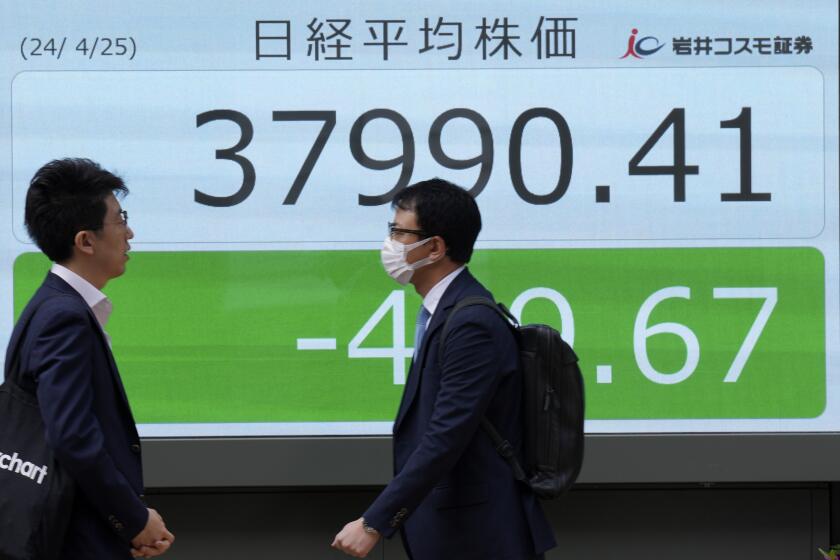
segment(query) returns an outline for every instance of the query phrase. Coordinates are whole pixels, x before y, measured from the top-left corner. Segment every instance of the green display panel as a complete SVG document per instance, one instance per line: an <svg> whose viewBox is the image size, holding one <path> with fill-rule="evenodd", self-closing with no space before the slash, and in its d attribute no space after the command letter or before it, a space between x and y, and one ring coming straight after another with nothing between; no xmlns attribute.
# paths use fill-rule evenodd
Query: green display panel
<svg viewBox="0 0 840 560"><path fill-rule="evenodd" d="M175 423L388 422L394 418L411 357L415 311L421 301L411 288L398 290L381 269L376 251L255 251L247 252L134 252L126 275L107 286L116 308L108 328L138 423ZM470 269L524 322L544 322L558 327L579 353L587 389L587 419L811 418L821 415L826 403L824 264L820 251L810 248L699 248L695 249L627 249L485 250L477 253ZM16 260L14 275L17 314L40 282L49 264L39 253L25 253Z"/></svg>

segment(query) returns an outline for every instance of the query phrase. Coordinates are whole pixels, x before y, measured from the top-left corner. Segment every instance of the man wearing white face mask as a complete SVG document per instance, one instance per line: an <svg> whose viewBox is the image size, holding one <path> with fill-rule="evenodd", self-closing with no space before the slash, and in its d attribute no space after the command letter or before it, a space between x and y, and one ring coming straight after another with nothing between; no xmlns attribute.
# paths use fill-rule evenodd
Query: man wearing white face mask
<svg viewBox="0 0 840 560"><path fill-rule="evenodd" d="M424 300L418 315L414 358L394 426L394 478L360 518L347 524L336 537L332 546L356 557L365 557L382 536L388 538L399 532L409 557L415 560L529 560L542 558L544 552L555 545L553 533L535 496L524 485L520 485L479 424L484 415L519 452L521 441L520 397L521 391L516 344L510 327L488 306L467 306L457 313L441 346L442 325L457 302L471 296L493 297L465 268L481 227L480 213L474 199L464 189L437 178L407 187L392 201L395 214L380 255L386 272L400 284L411 283Z"/></svg>

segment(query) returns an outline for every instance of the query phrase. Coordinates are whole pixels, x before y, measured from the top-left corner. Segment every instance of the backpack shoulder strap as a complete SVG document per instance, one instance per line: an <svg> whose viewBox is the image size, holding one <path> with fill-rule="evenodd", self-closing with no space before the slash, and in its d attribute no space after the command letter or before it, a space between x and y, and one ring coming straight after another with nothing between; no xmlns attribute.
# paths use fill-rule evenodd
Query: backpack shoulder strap
<svg viewBox="0 0 840 560"><path fill-rule="evenodd" d="M25 393L30 395L30 391L24 388L24 383L20 369L20 354L25 341L27 332L33 319L41 307L49 300L67 296L49 296L40 302L26 317L22 317L23 323L14 348L8 348L11 353L9 364L9 369L5 371L3 385L12 386Z"/></svg>
<svg viewBox="0 0 840 560"><path fill-rule="evenodd" d="M492 309L501 316L503 320L514 325L518 325L518 321L503 304L494 302L490 299L482 296L470 296L459 301L448 315L441 332L438 356L443 356L444 342L451 327L451 322L458 311L466 307L480 305L488 307Z"/></svg>
<svg viewBox="0 0 840 560"><path fill-rule="evenodd" d="M492 441L498 454L507 462L511 469L515 479L520 482L527 483L528 478L523 467L516 456L514 447L509 441L502 436L486 416L483 416L481 422L482 429L488 434Z"/></svg>
<svg viewBox="0 0 840 560"><path fill-rule="evenodd" d="M450 325L453 318L460 309L470 306L480 305L492 308L509 324L514 328L519 324L517 320L503 304L494 302L488 298L480 296L470 296L459 301L448 315L441 332L438 360L442 360L445 339L450 329ZM497 452L509 465L513 472L514 478L518 481L527 483L527 476L516 456L514 448L510 442L502 436L485 415L481 420L482 428L492 440Z"/></svg>

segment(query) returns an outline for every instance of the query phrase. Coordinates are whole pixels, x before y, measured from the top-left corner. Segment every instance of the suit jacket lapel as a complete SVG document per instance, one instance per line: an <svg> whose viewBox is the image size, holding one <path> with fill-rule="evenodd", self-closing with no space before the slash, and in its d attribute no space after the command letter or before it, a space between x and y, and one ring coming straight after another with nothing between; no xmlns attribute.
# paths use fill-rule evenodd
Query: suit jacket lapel
<svg viewBox="0 0 840 560"><path fill-rule="evenodd" d="M421 373L425 368L430 349L429 341L431 341L435 332L442 327L451 309L461 298L461 294L465 287L476 281L467 268L455 278L444 293L431 319L422 341L420 354L416 356L411 365L410 371L393 429L393 433L396 433L401 423L412 404L417 393L421 379Z"/></svg>

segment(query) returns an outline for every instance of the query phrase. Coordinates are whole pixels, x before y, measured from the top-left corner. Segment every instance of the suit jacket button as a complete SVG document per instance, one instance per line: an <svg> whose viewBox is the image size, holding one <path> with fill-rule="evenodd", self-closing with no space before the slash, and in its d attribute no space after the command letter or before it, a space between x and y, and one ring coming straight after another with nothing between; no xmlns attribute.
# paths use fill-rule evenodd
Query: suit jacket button
<svg viewBox="0 0 840 560"><path fill-rule="evenodd" d="M130 447L131 451L135 453L135 454L139 454L141 450L141 448L139 444L132 444Z"/></svg>

